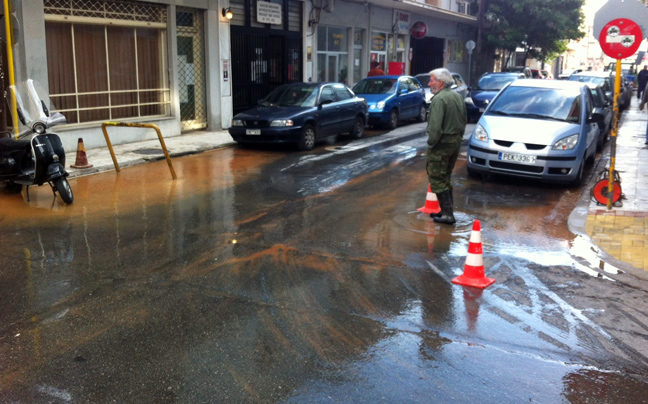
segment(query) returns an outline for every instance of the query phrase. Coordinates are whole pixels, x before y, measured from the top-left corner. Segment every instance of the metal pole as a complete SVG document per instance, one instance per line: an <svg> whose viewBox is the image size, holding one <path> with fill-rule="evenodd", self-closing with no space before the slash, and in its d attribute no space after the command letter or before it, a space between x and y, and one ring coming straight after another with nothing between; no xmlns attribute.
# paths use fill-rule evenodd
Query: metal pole
<svg viewBox="0 0 648 404"><path fill-rule="evenodd" d="M13 40L11 22L11 17L9 1L7 0L3 0L7 45L7 56L8 64L9 82L10 86L15 86L15 80L13 56ZM17 107L15 92L10 91L11 97L11 111L14 135L17 139L19 133Z"/></svg>
<svg viewBox="0 0 648 404"><path fill-rule="evenodd" d="M614 114L614 121L611 136L610 163L608 181L608 196L607 209L611 211L612 207L615 162L616 154L616 143L618 127L619 115L618 99L620 91L621 81L621 60L617 58L616 67L616 74L615 79L613 108Z"/></svg>

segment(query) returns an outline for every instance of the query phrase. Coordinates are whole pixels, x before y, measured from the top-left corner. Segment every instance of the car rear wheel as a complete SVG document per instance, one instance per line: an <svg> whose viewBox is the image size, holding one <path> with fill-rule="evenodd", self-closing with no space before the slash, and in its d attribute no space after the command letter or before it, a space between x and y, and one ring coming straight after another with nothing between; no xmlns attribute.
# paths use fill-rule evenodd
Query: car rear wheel
<svg viewBox="0 0 648 404"><path fill-rule="evenodd" d="M397 109L393 109L390 113L389 119L387 125L388 128L392 130L397 128L399 121L399 117Z"/></svg>
<svg viewBox="0 0 648 404"><path fill-rule="evenodd" d="M426 119L427 114L427 110L425 106L425 104L421 105L419 113L416 119L418 123L419 122L424 122Z"/></svg>
<svg viewBox="0 0 648 404"><path fill-rule="evenodd" d="M350 132L351 137L354 139L359 139L363 136L364 126L364 121L360 116L356 117L352 128Z"/></svg>
<svg viewBox="0 0 648 404"><path fill-rule="evenodd" d="M304 151L308 151L313 149L315 145L315 141L316 135L315 129L313 125L308 124L304 126L300 140L298 143L299 150Z"/></svg>

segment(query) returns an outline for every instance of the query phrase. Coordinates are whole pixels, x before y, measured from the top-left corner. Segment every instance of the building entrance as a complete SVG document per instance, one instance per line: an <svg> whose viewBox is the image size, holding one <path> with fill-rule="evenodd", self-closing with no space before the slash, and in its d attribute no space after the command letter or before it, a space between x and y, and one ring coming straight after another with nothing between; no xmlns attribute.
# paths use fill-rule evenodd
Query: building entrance
<svg viewBox="0 0 648 404"><path fill-rule="evenodd" d="M410 41L410 47L412 48L413 54L411 65L411 74L414 75L423 73L427 73L434 69L444 67L444 61L443 55L444 51L444 39L432 37L425 37L421 39L417 39L411 36Z"/></svg>

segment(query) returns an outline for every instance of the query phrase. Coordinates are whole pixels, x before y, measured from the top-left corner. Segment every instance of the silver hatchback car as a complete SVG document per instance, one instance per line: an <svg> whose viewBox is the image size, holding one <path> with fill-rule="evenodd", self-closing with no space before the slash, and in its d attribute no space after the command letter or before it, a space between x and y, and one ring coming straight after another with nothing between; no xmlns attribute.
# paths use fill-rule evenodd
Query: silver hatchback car
<svg viewBox="0 0 648 404"><path fill-rule="evenodd" d="M599 132L598 122L604 119L602 115L594 112L592 96L589 88L585 83L551 80L517 80L503 88L489 105L475 127L468 144L467 167L469 174L476 175L494 173L513 176L531 178L549 182L559 182L580 185L585 163L594 160Z"/></svg>

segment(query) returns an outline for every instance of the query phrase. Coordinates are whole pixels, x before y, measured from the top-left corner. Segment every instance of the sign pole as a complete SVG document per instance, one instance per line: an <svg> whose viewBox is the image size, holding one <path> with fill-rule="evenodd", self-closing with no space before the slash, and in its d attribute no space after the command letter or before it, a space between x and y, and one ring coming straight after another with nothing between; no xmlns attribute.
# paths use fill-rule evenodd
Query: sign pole
<svg viewBox="0 0 648 404"><path fill-rule="evenodd" d="M617 59L616 64L616 71L614 93L614 104L613 109L614 121L611 136L610 163L608 181L608 194L607 209L611 211L613 202L614 176L616 152L616 143L618 127L619 115L618 97L620 93L621 77L621 59Z"/></svg>
<svg viewBox="0 0 648 404"><path fill-rule="evenodd" d="M607 56L616 59L616 65L613 102L614 119L611 136L610 163L609 172L607 180L607 209L611 211L613 203L615 183L620 188L619 182L615 181L616 140L618 135L618 125L620 112L618 102L621 86L621 60L631 56L637 51L643 39L643 35L642 28L634 21L624 17L614 19L603 26L599 35L599 43L603 51Z"/></svg>

